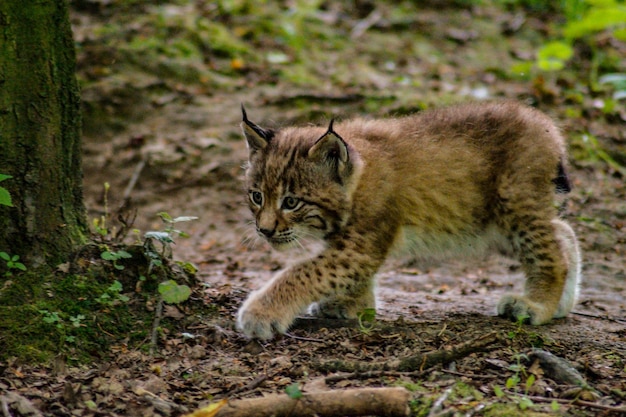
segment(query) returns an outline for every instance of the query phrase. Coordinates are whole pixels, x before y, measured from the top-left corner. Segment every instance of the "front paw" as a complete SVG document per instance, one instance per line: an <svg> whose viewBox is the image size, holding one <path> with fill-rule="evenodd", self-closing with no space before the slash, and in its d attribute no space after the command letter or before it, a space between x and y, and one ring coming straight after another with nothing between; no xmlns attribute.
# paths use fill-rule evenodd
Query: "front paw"
<svg viewBox="0 0 626 417"><path fill-rule="evenodd" d="M521 321L535 325L545 324L551 320L553 313L546 305L531 301L526 297L514 295L504 295L498 304L497 308L497 312L499 316L507 318L513 321Z"/></svg>
<svg viewBox="0 0 626 417"><path fill-rule="evenodd" d="M276 308L263 300L267 299L258 292L253 292L240 308L237 315L237 327L247 338L255 338L264 340L271 339L275 333L285 333L295 318L295 315L276 309Z"/></svg>

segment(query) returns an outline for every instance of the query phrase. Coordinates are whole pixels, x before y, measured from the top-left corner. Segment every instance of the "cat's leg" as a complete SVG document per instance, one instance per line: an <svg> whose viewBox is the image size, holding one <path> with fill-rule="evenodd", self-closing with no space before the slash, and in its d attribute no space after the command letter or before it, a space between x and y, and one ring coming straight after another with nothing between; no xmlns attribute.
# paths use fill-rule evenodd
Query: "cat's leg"
<svg viewBox="0 0 626 417"><path fill-rule="evenodd" d="M369 282L384 260L384 257L374 258L369 254L348 250L327 249L316 257L295 265L277 275L263 287L251 293L240 309L237 316L237 326L248 337L267 339L271 338L275 332L285 333L297 316L314 302L322 300L346 300L342 307L345 313L356 314L355 309L364 303L370 305L369 301L365 302L370 291L365 292L361 290L370 287ZM360 300L350 304L346 301L355 296ZM346 309L346 305L353 305L351 309Z"/></svg>
<svg viewBox="0 0 626 417"><path fill-rule="evenodd" d="M354 289L351 293L341 297L336 296L332 296L319 302L312 306L310 313L320 317L331 318L337 318L346 319L355 318L366 309L375 309L375 298L373 280L373 278L363 280L361 286Z"/></svg>
<svg viewBox="0 0 626 417"><path fill-rule="evenodd" d="M580 281L581 281L581 261L580 252L576 236L571 226L563 221L555 219L552 222L556 232L556 236L560 244L561 249L567 261L567 275L565 285L557 311L553 317L557 318L565 317L573 308L578 298Z"/></svg>
<svg viewBox="0 0 626 417"><path fill-rule="evenodd" d="M526 276L524 295L505 295L498 304L497 311L499 315L515 320L521 319L535 325L539 325L549 322L558 312L567 279L569 262L562 249L563 244L560 237L563 233L564 227L543 218L527 215L517 219L514 227L516 231L513 244L516 248Z"/></svg>

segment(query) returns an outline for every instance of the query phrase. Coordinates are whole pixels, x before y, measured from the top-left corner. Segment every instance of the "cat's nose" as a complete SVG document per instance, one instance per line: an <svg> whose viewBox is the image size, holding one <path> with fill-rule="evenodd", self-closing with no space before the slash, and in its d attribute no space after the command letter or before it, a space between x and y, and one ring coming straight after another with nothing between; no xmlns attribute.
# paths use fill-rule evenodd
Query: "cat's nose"
<svg viewBox="0 0 626 417"><path fill-rule="evenodd" d="M271 238L274 234L276 230L277 229L272 229L260 228L258 229L261 234L268 238Z"/></svg>

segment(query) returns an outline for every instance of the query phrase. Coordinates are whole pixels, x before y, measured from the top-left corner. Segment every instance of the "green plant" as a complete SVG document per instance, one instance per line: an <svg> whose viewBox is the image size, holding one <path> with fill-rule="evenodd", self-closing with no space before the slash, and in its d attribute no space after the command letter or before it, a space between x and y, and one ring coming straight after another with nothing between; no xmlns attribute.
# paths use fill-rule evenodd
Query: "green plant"
<svg viewBox="0 0 626 417"><path fill-rule="evenodd" d="M61 335L63 341L67 343L74 343L76 340L76 336L68 334L69 330L65 322L61 316L62 313L55 311L49 311L44 309L39 311L39 313L42 314L42 321L47 324L52 325L58 330ZM86 317L80 314L77 316L70 316L69 319L72 323L72 327L76 328L81 326L81 321Z"/></svg>
<svg viewBox="0 0 626 417"><path fill-rule="evenodd" d="M610 63L612 55L606 48L598 46L601 41L593 37L600 33L608 33L616 39L622 41L626 41L626 5L620 0L573 0L571 1L562 1L559 8L566 20L565 24L556 28L559 35L552 40L545 43L538 49L534 65L539 71L550 72L563 70L566 64L574 55L574 42L581 41L588 45L592 53L590 75L590 83L593 89L597 89L597 73L600 66ZM532 70L533 64L522 64L514 65L513 72L527 73Z"/></svg>
<svg viewBox="0 0 626 417"><path fill-rule="evenodd" d="M161 295L164 302L172 304L177 304L181 303L185 301L190 297L191 293L191 289L186 285L181 285L177 284L174 280L169 280L159 284L158 289L159 294Z"/></svg>
<svg viewBox="0 0 626 417"><path fill-rule="evenodd" d="M599 84L608 84L613 86L614 90L613 95L613 99L616 100L626 99L626 73L614 73L612 74L606 74L602 76L598 79Z"/></svg>
<svg viewBox="0 0 626 417"><path fill-rule="evenodd" d="M150 241L154 240L160 243L162 246L161 256L168 259L172 257L172 247L171 245L175 243L174 239L177 237L185 238L190 236L185 232L174 228L175 224L182 222L189 222L198 219L198 217L192 216L182 216L173 218L166 212L159 212L158 214L166 226L163 231L150 231L145 233L144 237L146 241Z"/></svg>
<svg viewBox="0 0 626 417"><path fill-rule="evenodd" d="M515 393L512 398L520 409L524 411L534 406L534 403L528 395L531 388L536 380L536 376L533 374L528 372L522 361L529 359L526 355L519 353L513 356L515 363L509 366L509 370L514 372L506 381L505 384L506 389ZM507 394L499 385L494 385L493 388L494 394L499 398L503 398L507 396ZM525 381L523 387L523 392L520 392L520 385L524 377Z"/></svg>
<svg viewBox="0 0 626 417"><path fill-rule="evenodd" d="M623 176L626 177L626 168L619 163L603 149L595 136L589 133L584 133L574 142L583 149L584 159L587 159L591 161L602 161L614 170L618 172Z"/></svg>
<svg viewBox="0 0 626 417"><path fill-rule="evenodd" d="M13 206L11 196L9 192L6 188L0 186L0 205L3 205L11 207ZM0 174L0 182L12 178L12 176L4 174Z"/></svg>
<svg viewBox="0 0 626 417"><path fill-rule="evenodd" d="M124 266L116 262L122 259L128 259L132 258L132 255L126 251L122 250L114 251L106 250L101 253L101 258L105 260L112 261L115 269L119 270L123 270Z"/></svg>
<svg viewBox="0 0 626 417"><path fill-rule="evenodd" d="M522 334L525 332L524 322L530 317L526 316L519 316L516 322L516 326L515 330L509 331L506 335L511 339L513 339Z"/></svg>
<svg viewBox="0 0 626 417"><path fill-rule="evenodd" d="M13 270L26 271L27 269L23 263L19 262L20 257L17 255L10 255L6 252L0 250L0 258L6 262L6 266L8 270L4 274L8 277L13 275Z"/></svg>
<svg viewBox="0 0 626 417"><path fill-rule="evenodd" d="M93 223L96 233L104 237L108 235L109 231L107 227L107 218L109 214L108 203L108 194L110 187L109 183L105 181L104 186L104 191L103 195L104 205L104 213L98 218L94 218Z"/></svg>
<svg viewBox="0 0 626 417"><path fill-rule="evenodd" d="M371 332L374 327L376 312L375 308L367 308L357 314L359 329L362 333L367 334Z"/></svg>
<svg viewBox="0 0 626 417"><path fill-rule="evenodd" d="M125 303L129 301L129 297L122 294L123 287L121 283L116 280L106 289L106 291L95 300L102 305L111 306L118 302L122 302Z"/></svg>
<svg viewBox="0 0 626 417"><path fill-rule="evenodd" d="M293 383L285 388L285 391L288 396L293 399L299 399L303 397L303 394L298 384L299 383Z"/></svg>

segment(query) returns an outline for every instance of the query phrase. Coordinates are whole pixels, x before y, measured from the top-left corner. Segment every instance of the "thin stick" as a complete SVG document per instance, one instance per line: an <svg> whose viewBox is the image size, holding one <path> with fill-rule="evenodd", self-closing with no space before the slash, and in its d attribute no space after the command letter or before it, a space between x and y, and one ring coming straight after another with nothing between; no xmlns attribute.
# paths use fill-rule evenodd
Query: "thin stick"
<svg viewBox="0 0 626 417"><path fill-rule="evenodd" d="M428 415L428 417L433 417L439 414L442 410L443 408L443 404L447 399L452 392L454 387L452 386L445 390L441 396L435 401Z"/></svg>
<svg viewBox="0 0 626 417"><path fill-rule="evenodd" d="M619 323L626 323L626 320L615 318L614 318L607 316L602 316L585 313L573 311L570 313L579 316L597 319L600 319L614 322Z"/></svg>
<svg viewBox="0 0 626 417"><path fill-rule="evenodd" d="M163 310L163 301L162 297L160 297L157 304L155 311L155 316L152 329L151 336L151 341L149 353L153 355L157 346L158 340L158 331Z"/></svg>
<svg viewBox="0 0 626 417"><path fill-rule="evenodd" d="M123 194L122 202L119 208L125 207L128 203L130 199L130 195L132 192L138 180L138 179L146 164L145 160L142 160L138 162L126 188Z"/></svg>
<svg viewBox="0 0 626 417"><path fill-rule="evenodd" d="M560 404L569 405L575 405L608 411L622 413L626 413L626 407L622 406L611 406L598 403L591 402L583 400L577 399L570 400L558 398L552 398L537 396L527 395L523 395L531 400L535 402L549 403L556 402ZM520 394L511 391L505 390L506 393L512 396L519 396Z"/></svg>

